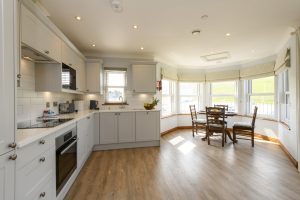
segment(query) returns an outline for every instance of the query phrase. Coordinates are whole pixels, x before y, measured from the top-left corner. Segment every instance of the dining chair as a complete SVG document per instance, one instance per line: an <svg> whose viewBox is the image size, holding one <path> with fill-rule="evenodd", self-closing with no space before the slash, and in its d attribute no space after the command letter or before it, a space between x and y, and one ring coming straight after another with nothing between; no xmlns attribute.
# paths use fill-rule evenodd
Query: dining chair
<svg viewBox="0 0 300 200"><path fill-rule="evenodd" d="M189 105L190 111L192 122L192 129L193 137L196 135L194 134L199 132L198 131L199 129L203 129L206 130L206 120L204 119L198 119L195 105Z"/></svg>
<svg viewBox="0 0 300 200"><path fill-rule="evenodd" d="M254 134L255 124L257 113L258 108L259 107L255 106L252 118L252 122L235 122L233 125L233 139L234 143L237 143L236 135L241 135L245 136L250 135L251 137L252 148L253 146L254 148Z"/></svg>
<svg viewBox="0 0 300 200"><path fill-rule="evenodd" d="M213 136L214 133L221 133L222 139L222 147L224 147L224 146L226 135L227 124L225 122L225 109L220 107L206 107L206 120L207 124L206 128L207 132L207 137L208 145L210 145L210 136Z"/></svg>
<svg viewBox="0 0 300 200"><path fill-rule="evenodd" d="M219 104L214 104L214 107L220 107L225 109L225 111L228 111L228 105L224 105L223 103L223 105Z"/></svg>

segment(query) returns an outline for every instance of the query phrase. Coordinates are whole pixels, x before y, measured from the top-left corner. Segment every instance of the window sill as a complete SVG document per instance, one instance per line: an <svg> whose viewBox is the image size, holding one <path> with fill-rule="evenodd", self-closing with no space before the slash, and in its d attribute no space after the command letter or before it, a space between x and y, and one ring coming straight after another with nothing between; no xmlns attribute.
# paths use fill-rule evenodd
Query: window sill
<svg viewBox="0 0 300 200"><path fill-rule="evenodd" d="M103 106L107 105L130 105L126 102L122 103L105 103L101 105L105 105Z"/></svg>

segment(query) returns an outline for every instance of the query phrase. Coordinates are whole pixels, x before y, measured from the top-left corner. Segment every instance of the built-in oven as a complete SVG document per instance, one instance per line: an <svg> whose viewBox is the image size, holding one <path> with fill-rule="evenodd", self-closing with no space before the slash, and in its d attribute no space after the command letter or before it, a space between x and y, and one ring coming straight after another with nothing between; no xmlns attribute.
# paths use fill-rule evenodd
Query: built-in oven
<svg viewBox="0 0 300 200"><path fill-rule="evenodd" d="M76 126L71 129L60 136L56 138L56 190L57 196L76 169L77 165L77 133Z"/></svg>
<svg viewBox="0 0 300 200"><path fill-rule="evenodd" d="M76 70L69 66L63 63L62 64L62 86L65 90L66 89L76 90Z"/></svg>

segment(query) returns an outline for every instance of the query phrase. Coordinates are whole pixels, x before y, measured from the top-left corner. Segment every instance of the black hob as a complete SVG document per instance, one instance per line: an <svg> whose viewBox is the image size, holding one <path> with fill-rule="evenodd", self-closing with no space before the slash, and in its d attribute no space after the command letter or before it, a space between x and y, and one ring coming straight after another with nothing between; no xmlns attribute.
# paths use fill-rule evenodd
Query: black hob
<svg viewBox="0 0 300 200"><path fill-rule="evenodd" d="M69 121L73 119L74 118L66 118L62 119L46 119L40 120L40 121L33 124L31 122L27 122L18 124L18 129L25 129L42 128L50 128L55 127Z"/></svg>

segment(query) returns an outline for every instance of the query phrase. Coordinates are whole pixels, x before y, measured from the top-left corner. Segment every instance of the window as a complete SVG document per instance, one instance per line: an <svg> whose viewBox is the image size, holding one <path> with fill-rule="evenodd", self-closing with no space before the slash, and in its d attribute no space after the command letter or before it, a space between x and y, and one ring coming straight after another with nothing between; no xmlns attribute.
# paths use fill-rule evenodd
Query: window
<svg viewBox="0 0 300 200"><path fill-rule="evenodd" d="M176 95L175 97L176 91L176 83L175 81L167 80L162 80L162 116L167 116L172 114L176 112Z"/></svg>
<svg viewBox="0 0 300 200"><path fill-rule="evenodd" d="M203 84L202 83L188 82L180 82L179 85L179 112L183 114L190 113L189 105L195 105L197 110L199 110L202 108L203 104L201 100L201 88L203 88Z"/></svg>
<svg viewBox="0 0 300 200"><path fill-rule="evenodd" d="M258 114L261 115L265 116L274 117L275 113L274 108L274 85L275 87L274 80L274 76L270 76L272 77L268 77L250 80L248 82L248 114L252 114L253 110L254 110L254 106L258 106Z"/></svg>
<svg viewBox="0 0 300 200"><path fill-rule="evenodd" d="M237 82L235 81L227 81L225 82L215 82L211 83L211 104L212 106L217 105L228 105L228 111L237 111L236 104L237 106Z"/></svg>
<svg viewBox="0 0 300 200"><path fill-rule="evenodd" d="M288 70L285 70L285 71L279 74L278 79L279 94L280 110L280 121L284 122L288 124L289 124L290 118L290 100L289 85L289 81Z"/></svg>
<svg viewBox="0 0 300 200"><path fill-rule="evenodd" d="M105 68L105 103L115 103L117 104L126 103L125 90L127 81L126 78L126 69L110 68Z"/></svg>

